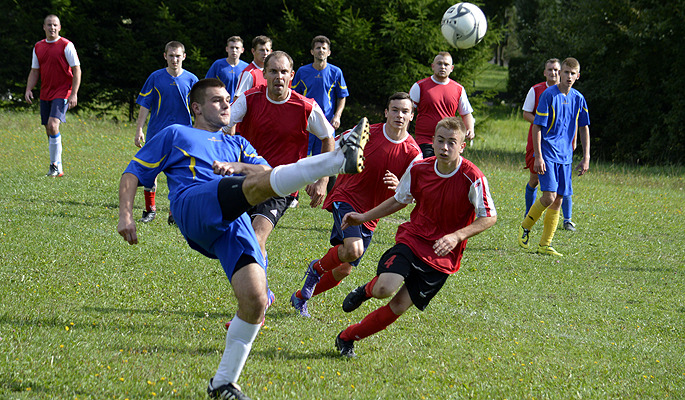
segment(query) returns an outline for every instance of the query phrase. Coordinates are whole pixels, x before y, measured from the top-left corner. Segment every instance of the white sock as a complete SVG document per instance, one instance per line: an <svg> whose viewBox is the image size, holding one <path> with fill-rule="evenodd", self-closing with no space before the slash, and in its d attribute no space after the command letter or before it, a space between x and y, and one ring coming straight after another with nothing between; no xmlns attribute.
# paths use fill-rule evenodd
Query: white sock
<svg viewBox="0 0 685 400"><path fill-rule="evenodd" d="M56 164L60 173L62 170L62 161L61 157L62 151L61 134L59 133L54 136L48 136L49 142L49 146L50 164Z"/></svg>
<svg viewBox="0 0 685 400"><path fill-rule="evenodd" d="M300 159L296 163L278 166L271 171L270 178L270 183L273 190L280 196L285 196L325 176L337 175L344 161L344 155L337 145L335 151L323 153L315 156Z"/></svg>
<svg viewBox="0 0 685 400"><path fill-rule="evenodd" d="M226 335L226 346L217 371L213 379L213 387L218 387L230 383L236 383L244 366L251 349L254 340L261 326L260 324L251 324L242 320L236 315L231 322Z"/></svg>

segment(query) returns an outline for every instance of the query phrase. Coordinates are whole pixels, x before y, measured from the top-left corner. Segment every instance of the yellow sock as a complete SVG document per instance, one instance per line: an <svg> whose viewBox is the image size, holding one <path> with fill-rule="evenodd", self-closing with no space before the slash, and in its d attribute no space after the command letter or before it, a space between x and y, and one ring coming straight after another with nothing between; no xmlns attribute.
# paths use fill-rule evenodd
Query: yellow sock
<svg viewBox="0 0 685 400"><path fill-rule="evenodd" d="M546 207L541 204L540 199L537 199L530 209L524 220L521 225L524 228L530 230L537 221L541 216L544 211L545 211ZM557 211L557 216L559 214Z"/></svg>
<svg viewBox="0 0 685 400"><path fill-rule="evenodd" d="M550 246L556 230L559 220L560 210L547 209L547 211L544 220L543 232L540 239L540 246Z"/></svg>

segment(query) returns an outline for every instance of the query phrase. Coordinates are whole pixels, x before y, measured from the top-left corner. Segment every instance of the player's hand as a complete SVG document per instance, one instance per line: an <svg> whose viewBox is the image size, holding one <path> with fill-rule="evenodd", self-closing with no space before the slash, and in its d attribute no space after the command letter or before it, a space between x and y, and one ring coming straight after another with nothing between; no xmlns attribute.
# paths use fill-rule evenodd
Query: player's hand
<svg viewBox="0 0 685 400"><path fill-rule="evenodd" d="M538 174L544 175L546 171L546 166L544 161L541 157L537 157L536 155L534 162L534 171Z"/></svg>
<svg viewBox="0 0 685 400"><path fill-rule="evenodd" d="M68 99L68 109L70 109L74 108L77 104L78 103L77 96L76 94L72 92Z"/></svg>
<svg viewBox="0 0 685 400"><path fill-rule="evenodd" d="M467 130L465 137L466 140L473 140L475 137L475 132L471 130Z"/></svg>
<svg viewBox="0 0 685 400"><path fill-rule="evenodd" d="M320 179L314 183L306 186L305 189L306 193L310 196L311 200L310 203L310 207L314 208L319 206L324 200L326 196L326 189L328 181L328 176Z"/></svg>
<svg viewBox="0 0 685 400"><path fill-rule="evenodd" d="M228 175L239 174L241 169L239 163L227 162L220 162L215 160L212 166L215 174L224 176Z"/></svg>
<svg viewBox="0 0 685 400"><path fill-rule="evenodd" d="M576 168L577 173L578 171L578 176L581 176L585 174L589 169L589 162L590 161L585 158L583 158Z"/></svg>
<svg viewBox="0 0 685 400"><path fill-rule="evenodd" d="M399 180L396 175L395 175L391 172L387 170L383 178L383 182L389 190L396 190L399 183Z"/></svg>
<svg viewBox="0 0 685 400"><path fill-rule="evenodd" d="M135 222L131 216L129 216L124 218L120 217L117 229L118 233L131 245L139 243L138 242Z"/></svg>
<svg viewBox="0 0 685 400"><path fill-rule="evenodd" d="M25 95L25 101L26 99L27 103L32 104L33 102L34 97L32 91L30 90L26 90Z"/></svg>
<svg viewBox="0 0 685 400"><path fill-rule="evenodd" d="M144 134L141 128L139 131L138 129L134 138L134 143L136 147L141 148L145 142Z"/></svg>
<svg viewBox="0 0 685 400"><path fill-rule="evenodd" d="M351 212L344 215L342 221L341 226L341 230L344 230L351 226L356 226L362 224L364 221L363 216L364 215L356 212Z"/></svg>
<svg viewBox="0 0 685 400"><path fill-rule="evenodd" d="M340 126L341 123L340 118L339 116L333 115L335 116L331 119L330 123L335 130L337 130Z"/></svg>
<svg viewBox="0 0 685 400"><path fill-rule="evenodd" d="M448 234L439 239L434 243L433 248L436 255L440 256L444 256L451 252L458 244L461 240L454 234Z"/></svg>

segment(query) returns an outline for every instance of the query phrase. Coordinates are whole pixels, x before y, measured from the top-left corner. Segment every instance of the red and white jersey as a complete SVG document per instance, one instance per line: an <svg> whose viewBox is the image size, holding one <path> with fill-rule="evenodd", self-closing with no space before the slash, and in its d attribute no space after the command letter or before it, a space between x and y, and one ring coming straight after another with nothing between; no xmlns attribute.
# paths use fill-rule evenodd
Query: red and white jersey
<svg viewBox="0 0 685 400"><path fill-rule="evenodd" d="M451 79L444 83L435 81L432 75L415 83L411 88L409 93L414 105L417 109L417 114L415 129L415 136L418 144L432 143L432 138L435 132L435 128L438 122L447 117L452 117L458 114L462 116L473 113L473 111L463 86Z"/></svg>
<svg viewBox="0 0 685 400"><path fill-rule="evenodd" d="M540 97L545 90L549 87L546 81L532 86L527 94L525 101L521 110L535 114L539 101ZM526 150L527 153L533 153L532 132L532 128L533 124L531 123L529 129Z"/></svg>
<svg viewBox="0 0 685 400"><path fill-rule="evenodd" d="M248 140L262 157L273 167L284 164L293 163L307 156L309 132L321 139L333 138L334 130L315 101L292 91L286 100L280 102L276 102L267 97L267 86L260 86L249 90L235 100L231 107L231 120L228 126L231 127L240 122L240 134Z"/></svg>
<svg viewBox="0 0 685 400"><path fill-rule="evenodd" d="M73 43L62 37L60 37L54 41L48 41L44 39L36 43L33 50L32 59L32 69L40 69L41 84L40 99L46 101L57 99L66 99L71 95L73 75L70 67L79 66L80 62Z"/></svg>
<svg viewBox="0 0 685 400"><path fill-rule="evenodd" d="M402 178L395 194L395 200L406 205L416 200L416 205L410 214L410 221L399 226L396 235L396 242L408 245L417 256L437 270L448 274L457 273L467 240L459 243L454 250L445 256L437 256L433 249L435 241L469 225L478 217L496 216L496 210L489 189L487 179L474 164L463 158L455 170L448 175L441 174L437 169L436 156L413 163Z"/></svg>
<svg viewBox="0 0 685 400"><path fill-rule="evenodd" d="M375 207L393 195L394 191L388 189L382 180L387 170L399 177L402 176L411 163L422 158L421 151L413 138L408 134L404 140L397 141L390 139L385 131L385 123L370 125L370 138L364 149L365 167L360 174L342 174L338 176L334 186L324 201L323 208L331 211L333 202L345 202L351 205L358 213L363 213ZM378 220L364 222L364 226L373 231L377 227Z"/></svg>
<svg viewBox="0 0 685 400"><path fill-rule="evenodd" d="M244 69L239 78L239 79L234 96L234 99L246 92L246 91L255 87L267 84L266 80L263 75L263 68L258 67L253 61Z"/></svg>

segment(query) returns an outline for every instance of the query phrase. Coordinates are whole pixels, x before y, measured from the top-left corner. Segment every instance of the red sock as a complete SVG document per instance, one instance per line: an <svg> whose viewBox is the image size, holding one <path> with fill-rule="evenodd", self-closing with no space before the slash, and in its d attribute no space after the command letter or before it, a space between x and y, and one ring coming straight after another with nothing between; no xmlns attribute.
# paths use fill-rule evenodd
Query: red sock
<svg viewBox="0 0 685 400"><path fill-rule="evenodd" d="M388 304L368 314L362 321L347 328L340 334L341 339L346 340L360 340L385 329L400 317L394 313Z"/></svg>
<svg viewBox="0 0 685 400"><path fill-rule="evenodd" d="M321 259L314 263L313 267L321 276L327 271L329 271L337 267L342 263L339 258L338 253L338 249L341 245L336 245L328 250L328 251Z"/></svg>
<svg viewBox="0 0 685 400"><path fill-rule="evenodd" d="M155 192L145 190L144 192L144 196L146 208L146 211L156 211L155 196Z"/></svg>
<svg viewBox="0 0 685 400"><path fill-rule="evenodd" d="M366 284L365 289L366 296L369 298L373 297L372 292L373 288L375 285L378 279L378 276L375 276L370 282Z"/></svg>
<svg viewBox="0 0 685 400"><path fill-rule="evenodd" d="M313 297L319 294L339 285L343 280L337 281L333 275L332 271L327 271L322 277L318 284L315 287L312 297Z"/></svg>

